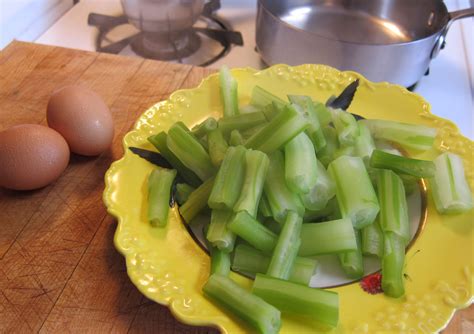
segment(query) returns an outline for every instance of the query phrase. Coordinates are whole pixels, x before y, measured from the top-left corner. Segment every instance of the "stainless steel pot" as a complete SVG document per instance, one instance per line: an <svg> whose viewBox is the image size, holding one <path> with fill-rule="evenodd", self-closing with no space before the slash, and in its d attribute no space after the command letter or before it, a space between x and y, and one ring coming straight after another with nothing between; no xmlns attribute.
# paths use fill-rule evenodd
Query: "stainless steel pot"
<svg viewBox="0 0 474 334"><path fill-rule="evenodd" d="M315 63L326 64L342 70L353 70L363 74L372 81L387 81L408 87L416 83L428 69L430 62L444 46L446 35L450 26L455 20L474 15L474 8L467 9L449 13L443 1L437 0L258 0L258 7L256 27L256 39L257 49L266 64L286 63L292 65L307 63Z"/></svg>

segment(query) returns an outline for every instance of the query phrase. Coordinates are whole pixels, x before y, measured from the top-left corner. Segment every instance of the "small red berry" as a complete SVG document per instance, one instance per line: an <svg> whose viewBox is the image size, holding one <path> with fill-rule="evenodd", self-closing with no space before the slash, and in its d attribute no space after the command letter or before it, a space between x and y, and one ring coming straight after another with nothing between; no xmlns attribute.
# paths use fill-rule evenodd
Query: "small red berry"
<svg viewBox="0 0 474 334"><path fill-rule="evenodd" d="M365 277L360 281L360 285L362 289L370 294L375 294L382 293L383 291L381 286L381 282L382 276L381 274L377 272L378 273L371 274Z"/></svg>

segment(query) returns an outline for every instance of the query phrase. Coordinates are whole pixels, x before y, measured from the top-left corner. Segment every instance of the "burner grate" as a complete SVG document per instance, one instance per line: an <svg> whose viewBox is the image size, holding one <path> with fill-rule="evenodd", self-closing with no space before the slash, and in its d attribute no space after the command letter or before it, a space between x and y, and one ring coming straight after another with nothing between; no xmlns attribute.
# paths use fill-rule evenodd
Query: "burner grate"
<svg viewBox="0 0 474 334"><path fill-rule="evenodd" d="M207 3L201 16L195 26L188 30L163 34L140 31L132 26L125 15L116 17L94 13L90 13L88 19L88 25L97 27L99 31L96 40L96 51L115 54L136 55L144 58L179 62L202 66L208 66L227 54L233 45L243 46L243 41L241 33L230 29L228 24L213 13L220 7L219 1L212 1Z"/></svg>

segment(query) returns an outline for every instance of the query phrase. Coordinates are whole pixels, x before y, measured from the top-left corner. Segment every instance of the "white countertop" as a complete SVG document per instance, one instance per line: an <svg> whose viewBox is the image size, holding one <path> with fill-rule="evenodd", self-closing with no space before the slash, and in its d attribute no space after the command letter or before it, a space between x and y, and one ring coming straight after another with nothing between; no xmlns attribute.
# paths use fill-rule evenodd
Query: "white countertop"
<svg viewBox="0 0 474 334"><path fill-rule="evenodd" d="M422 78L414 91L421 95L431 104L433 113L441 117L452 120L460 129L463 135L474 140L474 52L473 25L474 19L468 18L454 23L451 27L447 37L447 45L433 61L430 66L430 74ZM82 0L73 7L36 41L40 43L94 51L97 29L87 25L87 18L90 12L100 13L110 15L119 15L123 13L119 0ZM222 8L217 12L232 24L233 29L241 32L245 43L244 47L234 47L228 55L211 66L216 67L226 64L232 67L261 67L260 59L254 50L255 44L255 30L256 0L239 1L235 0L222 0ZM469 7L469 0L449 0L445 2L450 11L463 8Z"/></svg>

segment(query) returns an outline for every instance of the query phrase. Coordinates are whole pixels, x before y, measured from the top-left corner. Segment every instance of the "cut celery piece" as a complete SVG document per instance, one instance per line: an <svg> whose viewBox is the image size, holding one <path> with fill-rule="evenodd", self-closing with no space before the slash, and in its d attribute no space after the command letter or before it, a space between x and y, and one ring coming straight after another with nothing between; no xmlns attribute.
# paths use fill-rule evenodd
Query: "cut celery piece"
<svg viewBox="0 0 474 334"><path fill-rule="evenodd" d="M306 96L298 95L287 95L290 102L295 104L301 108L301 112L305 114L308 119L309 125L305 132L311 140L313 144L316 151L318 151L326 145L326 141L319 120L317 113L314 106L313 102L310 97Z"/></svg>
<svg viewBox="0 0 474 334"><path fill-rule="evenodd" d="M216 129L217 127L217 122L213 117L209 117L199 124L192 128L191 132L197 137L202 137L206 135L211 131Z"/></svg>
<svg viewBox="0 0 474 334"><path fill-rule="evenodd" d="M242 146L235 147L229 147L223 160L216 176L213 188L208 201L209 207L213 209L226 210L232 210L237 200L242 187L245 169L245 155L246 149Z"/></svg>
<svg viewBox="0 0 474 334"><path fill-rule="evenodd" d="M229 252L225 252L213 246L210 246L209 249L211 260L211 275L216 273L224 276L228 276L230 272L231 263L230 254Z"/></svg>
<svg viewBox="0 0 474 334"><path fill-rule="evenodd" d="M281 112L276 116L259 131L257 132L248 139L245 144L246 147L262 151L265 153L269 154L283 146L297 135L306 129L308 122L306 118L302 115L291 105L287 105L282 112Z"/></svg>
<svg viewBox="0 0 474 334"><path fill-rule="evenodd" d="M313 104L320 123L321 127L325 127L329 125L332 121L332 116L330 110L326 107L324 103L313 101Z"/></svg>
<svg viewBox="0 0 474 334"><path fill-rule="evenodd" d="M330 163L328 170L336 185L336 196L342 216L347 217L351 219L355 228L360 229L372 223L375 219L379 211L379 205L375 191L367 172L365 165L360 157L356 157L342 156Z"/></svg>
<svg viewBox="0 0 474 334"><path fill-rule="evenodd" d="M219 74L220 89L223 106L223 116L226 117L236 115L239 113L238 96L238 88L237 81L235 80L227 66L223 65L221 68Z"/></svg>
<svg viewBox="0 0 474 334"><path fill-rule="evenodd" d="M382 139L391 141L399 144L406 148L410 148L423 151L432 148L436 134L436 129L416 124L409 124L385 120L376 120L373 119L369 120L361 120L360 122L366 125L375 139Z"/></svg>
<svg viewBox="0 0 474 334"><path fill-rule="evenodd" d="M267 275L282 279L288 279L291 273L301 242L300 236L302 223L302 218L297 213L290 211L287 215L285 222L274 249L269 266L268 265Z"/></svg>
<svg viewBox="0 0 474 334"><path fill-rule="evenodd" d="M354 231L351 220L347 218L318 223L306 223L302 225L301 232L301 246L298 254L301 256L310 256L339 253L351 251L355 251L357 247L356 237Z"/></svg>
<svg viewBox="0 0 474 334"><path fill-rule="evenodd" d="M362 253L365 256L375 256L381 259L383 255L383 235L378 218L373 223L365 227L361 231Z"/></svg>
<svg viewBox="0 0 474 334"><path fill-rule="evenodd" d="M353 251L350 251L338 254L339 260L342 268L345 273L349 278L356 279L363 277L364 273L363 260L361 246L360 233L358 230L354 230L355 235L356 237L357 249Z"/></svg>
<svg viewBox="0 0 474 334"><path fill-rule="evenodd" d="M268 217L272 217L273 216L272 214L270 205L264 193L262 193L262 195L260 199L258 210L258 214L259 214L266 218Z"/></svg>
<svg viewBox="0 0 474 334"><path fill-rule="evenodd" d="M228 225L233 216L233 212L225 210L212 210L211 216L211 220L207 232L206 237L209 242L215 247L222 251L226 252L230 252L233 250L236 236L228 227Z"/></svg>
<svg viewBox="0 0 474 334"><path fill-rule="evenodd" d="M252 91L251 99L250 103L254 106L263 108L273 103L279 108L281 108L288 103L263 88L259 86L255 86Z"/></svg>
<svg viewBox="0 0 474 334"><path fill-rule="evenodd" d="M237 146L242 145L244 144L244 140L241 134L238 130L232 130L230 134L229 143L232 146Z"/></svg>
<svg viewBox="0 0 474 334"><path fill-rule="evenodd" d="M339 142L338 142L336 130L332 126L323 127L323 131L326 141L326 146L317 152L317 157L319 161L320 161L326 168L333 159L334 161L336 151L338 151L339 147Z"/></svg>
<svg viewBox="0 0 474 334"><path fill-rule="evenodd" d="M158 169L154 169L150 174L148 180L148 219L151 225L162 227L166 225L168 216L171 190L172 184L176 176L176 170L161 168Z"/></svg>
<svg viewBox="0 0 474 334"><path fill-rule="evenodd" d="M165 132L161 132L155 135L148 137L148 141L157 148L160 153L177 171L179 176L181 176L186 182L195 187L199 186L202 182L196 174L190 169L185 166L169 149L167 145L167 135Z"/></svg>
<svg viewBox="0 0 474 334"><path fill-rule="evenodd" d="M251 150L247 150L245 153L245 174L242 189L236 203L233 208L234 212L245 211L256 218L258 206L263 192L263 187L269 164L269 159L263 152Z"/></svg>
<svg viewBox="0 0 474 334"><path fill-rule="evenodd" d="M259 297L249 292L227 277L215 274L210 276L203 288L205 295L209 297L235 314L243 320L259 333L264 334L277 334L281 326L281 314L279 310L273 306L269 304Z"/></svg>
<svg viewBox="0 0 474 334"><path fill-rule="evenodd" d="M381 228L383 232L391 232L397 234L407 245L410 239L410 231L408 214L407 203L403 183L399 176L390 170L380 169L378 173L377 189L380 206L380 212L379 219Z"/></svg>
<svg viewBox="0 0 474 334"><path fill-rule="evenodd" d="M168 130L167 145L170 150L185 166L193 171L203 182L214 175L215 169L208 154L204 148L200 143L190 132L185 130L177 122Z"/></svg>
<svg viewBox="0 0 474 334"><path fill-rule="evenodd" d="M235 247L232 265L232 270L248 274L254 275L258 273L265 273L268 269L271 257L252 247L242 244L240 244ZM296 257L293 268L288 279L290 281L306 285L309 285L311 279L316 270L318 264L318 260L302 257Z"/></svg>
<svg viewBox="0 0 474 334"><path fill-rule="evenodd" d="M226 137L232 130L244 131L266 123L267 123L267 119L262 111L256 112L231 116L225 118L221 118L218 122L218 127Z"/></svg>
<svg viewBox="0 0 474 334"><path fill-rule="evenodd" d="M284 312L292 313L301 316L308 316L315 320L331 326L336 327L338 323L339 313L339 300L336 292L315 288L311 288L303 285L290 282L260 274L257 274L252 289L252 293L260 297Z"/></svg>
<svg viewBox="0 0 474 334"><path fill-rule="evenodd" d="M405 241L396 234L389 232L384 232L384 252L382 260L382 288L385 295L396 298L403 296L405 292L404 286L403 275L405 256Z"/></svg>
<svg viewBox="0 0 474 334"><path fill-rule="evenodd" d="M214 178L210 178L202 184L191 193L186 201L179 209L181 215L186 223L190 223L207 205L208 199L212 190L214 182Z"/></svg>
<svg viewBox="0 0 474 334"><path fill-rule="evenodd" d="M341 146L353 146L357 137L359 136L359 125L353 115L341 109L330 109L332 116L332 120L337 133L339 142Z"/></svg>
<svg viewBox="0 0 474 334"><path fill-rule="evenodd" d="M293 192L301 194L307 194L315 187L317 180L317 161L314 147L312 142L306 133L302 132L295 137L286 144L284 149L285 155L285 179L288 186Z"/></svg>
<svg viewBox="0 0 474 334"><path fill-rule="evenodd" d="M196 189L185 183L178 183L176 186L176 199L179 205L181 205L185 203L189 197L191 195L190 194Z"/></svg>
<svg viewBox="0 0 474 334"><path fill-rule="evenodd" d="M288 187L285 180L284 161L283 153L279 151L276 151L269 156L270 160L270 163L264 185L264 192L270 206L272 214L275 220L280 223L284 223L288 211L292 211L297 212L300 216L304 216L304 207L302 202L298 195L292 192Z"/></svg>
<svg viewBox="0 0 474 334"><path fill-rule="evenodd" d="M358 122L359 128L359 136L356 137L355 142L355 154L363 159L367 167L368 163L373 151L375 150L375 144L370 131L364 123Z"/></svg>
<svg viewBox="0 0 474 334"><path fill-rule="evenodd" d="M374 150L370 159L370 166L374 168L389 169L397 173L402 174L409 175L420 178L425 178L434 176L435 170L435 164L431 161L422 160L409 158L388 153L381 150Z"/></svg>
<svg viewBox="0 0 474 334"><path fill-rule="evenodd" d="M336 190L335 184L331 178L325 168L321 162L317 161L317 177L315 186L311 189L309 193L300 195L305 208L312 211L316 211L321 210L326 207L329 200L335 196Z"/></svg>
<svg viewBox="0 0 474 334"><path fill-rule="evenodd" d="M473 201L472 194L467 181L465 175L462 159L457 155L449 152L445 152L437 157L434 161L436 168L435 176L429 180L435 205L438 212L444 214L450 214L466 212L473 208Z"/></svg>
<svg viewBox="0 0 474 334"><path fill-rule="evenodd" d="M220 166L228 149L228 145L224 138L223 134L219 128L211 131L207 134L209 155L211 159L212 164L217 167Z"/></svg>
<svg viewBox="0 0 474 334"><path fill-rule="evenodd" d="M266 253L271 253L277 242L278 236L263 225L245 211L241 211L235 215L228 225L228 229L254 247Z"/></svg>

